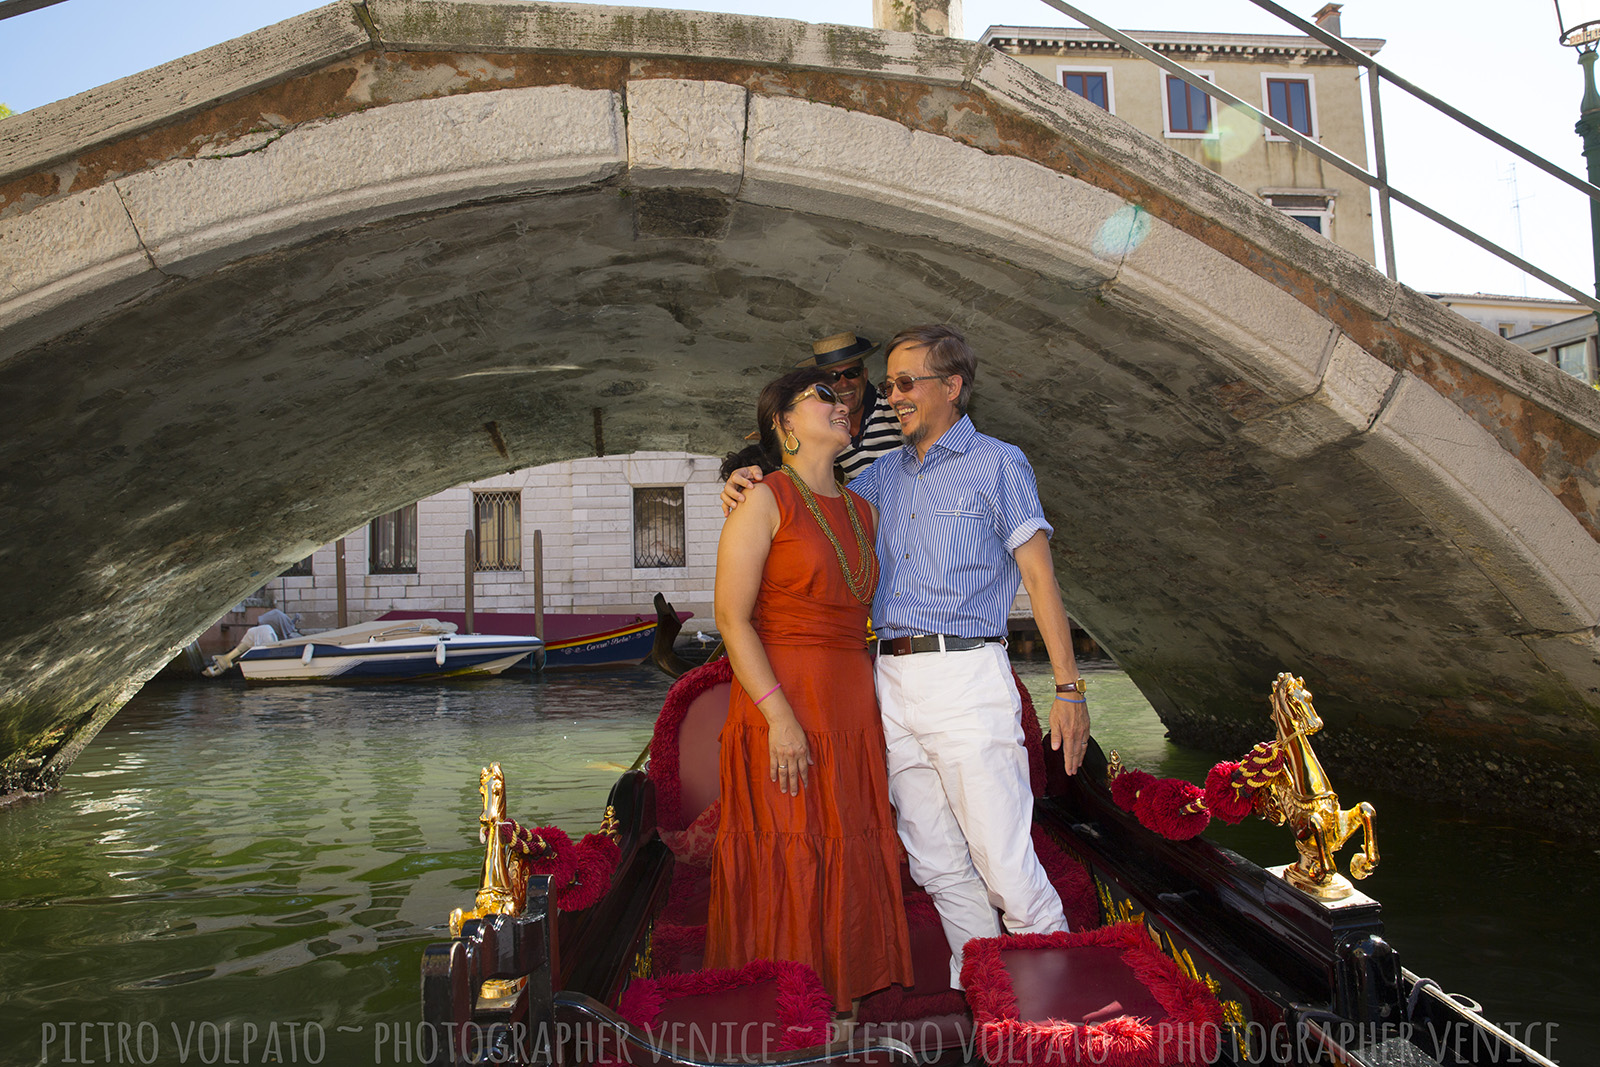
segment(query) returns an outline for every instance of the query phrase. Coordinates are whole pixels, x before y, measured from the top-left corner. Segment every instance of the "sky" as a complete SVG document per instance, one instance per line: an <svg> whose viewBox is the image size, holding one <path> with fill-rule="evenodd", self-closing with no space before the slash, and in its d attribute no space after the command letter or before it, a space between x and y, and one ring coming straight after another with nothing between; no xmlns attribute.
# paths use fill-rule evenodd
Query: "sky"
<svg viewBox="0 0 1600 1067"><path fill-rule="evenodd" d="M1574 128L1583 82L1574 51L1560 46L1552 0L1344 0L1344 35L1387 39L1377 59L1391 70L1567 170L1583 175L1585 164ZM1381 92L1391 183L1575 286L1592 291L1595 275L1584 196L1385 84ZM0 101L18 113L152 67L320 6L303 0L67 0L54 6L0 21ZM1558 295L1541 283L1397 204L1395 224L1399 280L1421 291L1543 296ZM1124 29L1262 33L1296 32L1248 0L1076 0L1077 6ZM962 36L975 40L991 25L1064 26L1072 21L1038 0L966 0ZM802 8L809 21L870 26L872 0L812 0ZM695 0L662 6L792 18L797 6L773 0ZM1283 0L1284 6L1308 18L1325 0Z"/></svg>

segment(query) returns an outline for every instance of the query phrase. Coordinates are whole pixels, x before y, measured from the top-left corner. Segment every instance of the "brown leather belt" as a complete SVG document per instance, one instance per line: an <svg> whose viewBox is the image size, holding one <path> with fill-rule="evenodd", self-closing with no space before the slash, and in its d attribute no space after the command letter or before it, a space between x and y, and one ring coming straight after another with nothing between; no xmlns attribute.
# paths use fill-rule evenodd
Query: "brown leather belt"
<svg viewBox="0 0 1600 1067"><path fill-rule="evenodd" d="M944 635L916 635L891 639L879 639L878 644L878 655L904 655L927 652L949 651L965 651L980 648L987 643L1005 643L1005 638L1000 636L967 638Z"/></svg>

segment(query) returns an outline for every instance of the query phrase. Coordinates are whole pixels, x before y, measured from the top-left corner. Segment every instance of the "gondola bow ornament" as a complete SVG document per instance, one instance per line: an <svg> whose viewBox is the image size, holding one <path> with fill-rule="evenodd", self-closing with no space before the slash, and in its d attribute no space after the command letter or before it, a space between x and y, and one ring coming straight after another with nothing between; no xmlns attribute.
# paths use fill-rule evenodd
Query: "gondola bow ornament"
<svg viewBox="0 0 1600 1067"><path fill-rule="evenodd" d="M1374 833L1375 808L1365 801L1344 810L1308 738L1323 726L1302 679L1280 672L1271 693L1272 718L1277 734L1275 740L1259 744L1239 762L1224 761L1211 769L1204 789L1179 779L1159 779L1142 771L1125 769L1113 751L1107 772L1113 798L1120 807L1134 814L1146 828L1172 839L1185 840L1201 834L1213 815L1234 824L1253 812L1275 825L1291 827L1300 859L1282 872L1288 883L1321 900L1337 900L1351 895L1354 886L1337 871L1335 854L1358 829L1362 831L1362 851L1350 861L1350 874L1359 880L1370 875L1380 861Z"/></svg>
<svg viewBox="0 0 1600 1067"><path fill-rule="evenodd" d="M507 812L505 776L499 763L493 763L480 772L480 792L485 803L480 817L479 839L486 849L475 907L472 911L454 910L450 917L452 936L459 936L462 925L468 920L494 914L519 915L525 906L528 875L549 875L551 891L558 907L565 911L583 910L606 894L620 857L617 819L608 807L599 832L587 834L576 844L558 826L523 828Z"/></svg>

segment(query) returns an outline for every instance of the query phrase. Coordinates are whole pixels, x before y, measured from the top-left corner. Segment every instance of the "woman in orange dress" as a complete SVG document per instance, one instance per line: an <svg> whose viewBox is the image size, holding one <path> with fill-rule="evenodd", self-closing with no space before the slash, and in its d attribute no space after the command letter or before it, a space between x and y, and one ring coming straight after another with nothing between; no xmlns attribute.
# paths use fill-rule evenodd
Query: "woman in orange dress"
<svg viewBox="0 0 1600 1067"><path fill-rule="evenodd" d="M868 611L876 584L875 511L834 479L834 459L850 444L849 413L828 388L830 373L809 366L768 384L757 403L762 452L776 473L755 486L726 522L719 544L714 611L735 675L728 720L721 736L721 816L714 847L705 963L709 967L737 967L758 959L801 961L817 971L840 1013L851 1011L852 1000L893 983L912 984L912 965L899 876L899 848L888 798L885 748L867 645Z"/></svg>

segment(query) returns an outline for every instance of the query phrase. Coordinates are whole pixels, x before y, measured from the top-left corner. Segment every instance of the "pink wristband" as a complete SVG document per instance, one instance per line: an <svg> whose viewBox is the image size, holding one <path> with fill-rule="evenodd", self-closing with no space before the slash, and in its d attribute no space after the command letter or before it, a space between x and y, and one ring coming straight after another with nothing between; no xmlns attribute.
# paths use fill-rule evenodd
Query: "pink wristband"
<svg viewBox="0 0 1600 1067"><path fill-rule="evenodd" d="M781 683L777 684L760 698L753 702L758 705L781 688Z"/></svg>

